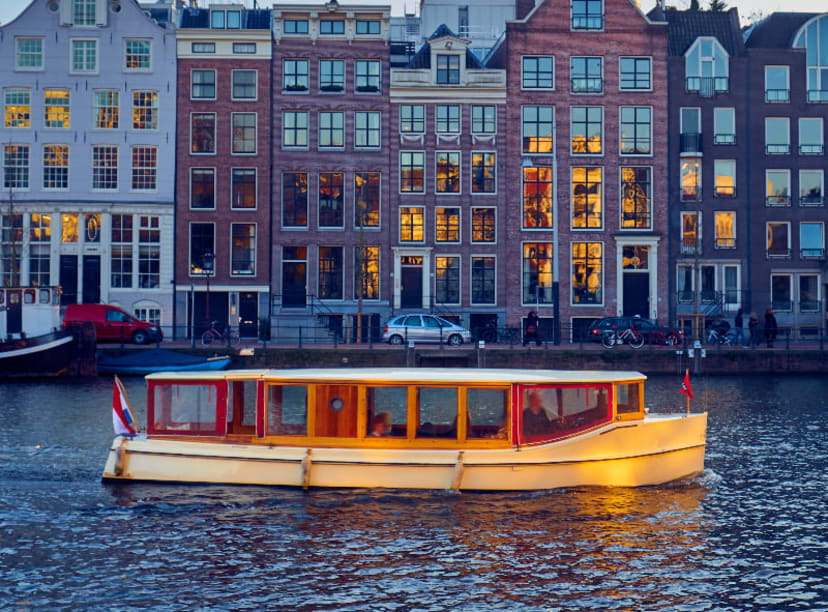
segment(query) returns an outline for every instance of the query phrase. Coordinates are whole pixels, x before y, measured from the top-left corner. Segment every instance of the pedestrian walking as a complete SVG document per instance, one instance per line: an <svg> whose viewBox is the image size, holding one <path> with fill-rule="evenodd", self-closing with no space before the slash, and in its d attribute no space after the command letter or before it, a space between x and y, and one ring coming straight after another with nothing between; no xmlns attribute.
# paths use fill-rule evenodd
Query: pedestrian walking
<svg viewBox="0 0 828 612"><path fill-rule="evenodd" d="M756 312L751 312L749 318L749 323L748 323L750 338L750 347L755 348L759 343L759 323L758 316Z"/></svg>
<svg viewBox="0 0 828 612"><path fill-rule="evenodd" d="M539 319L537 314L533 309L527 317L525 325L523 342L523 346L525 346L532 340L534 340L537 346L541 346L541 342L539 330Z"/></svg>
<svg viewBox="0 0 828 612"><path fill-rule="evenodd" d="M743 327L743 312L741 308L739 308L735 316L734 323L734 334L733 345L739 345L744 346L745 342Z"/></svg>
<svg viewBox="0 0 828 612"><path fill-rule="evenodd" d="M777 334L777 323L772 308L768 308L765 314L765 322L764 329L766 344L768 348L773 348L773 343Z"/></svg>

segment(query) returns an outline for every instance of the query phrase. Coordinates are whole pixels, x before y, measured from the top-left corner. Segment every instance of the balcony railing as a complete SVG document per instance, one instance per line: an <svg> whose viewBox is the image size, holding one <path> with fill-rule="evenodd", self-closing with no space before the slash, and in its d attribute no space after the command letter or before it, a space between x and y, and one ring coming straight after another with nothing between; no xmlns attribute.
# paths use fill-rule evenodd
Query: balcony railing
<svg viewBox="0 0 828 612"><path fill-rule="evenodd" d="M774 195L766 197L766 206L773 207L786 207L791 205L791 200L790 196L786 194L787 195Z"/></svg>
<svg viewBox="0 0 828 612"><path fill-rule="evenodd" d="M790 101L790 89L765 89L765 101L772 103L786 103Z"/></svg>
<svg viewBox="0 0 828 612"><path fill-rule="evenodd" d="M717 93L726 93L729 88L729 81L728 77L687 77L686 82L686 92L698 92L705 97L710 97Z"/></svg>
<svg viewBox="0 0 828 612"><path fill-rule="evenodd" d="M685 132L680 134L680 153L702 153L702 134L700 133Z"/></svg>
<svg viewBox="0 0 828 612"><path fill-rule="evenodd" d="M681 200L684 201L696 201L699 199L700 189L698 186L686 186L681 188L680 192Z"/></svg>
<svg viewBox="0 0 828 612"><path fill-rule="evenodd" d="M767 144L765 148L765 153L769 155L773 155L790 154L790 145L786 143L782 144Z"/></svg>
<svg viewBox="0 0 828 612"><path fill-rule="evenodd" d="M601 30L604 26L603 15L592 15L588 13L573 13L571 24L572 29L577 30Z"/></svg>
<svg viewBox="0 0 828 612"><path fill-rule="evenodd" d="M807 96L808 102L812 102L821 103L828 102L828 90L812 90L808 89Z"/></svg>
<svg viewBox="0 0 828 612"><path fill-rule="evenodd" d="M729 133L725 133L721 134L714 134L714 144L721 145L731 145L735 144L735 134Z"/></svg>
<svg viewBox="0 0 828 612"><path fill-rule="evenodd" d="M682 239L681 250L681 254L701 254L702 250L701 246L701 242L695 238L688 238L686 237Z"/></svg>
<svg viewBox="0 0 828 612"><path fill-rule="evenodd" d="M736 190L734 186L716 186L714 192L715 197L724 198L732 198L736 196Z"/></svg>
<svg viewBox="0 0 828 612"><path fill-rule="evenodd" d="M825 259L825 248L801 248L800 253L800 258L805 259Z"/></svg>
<svg viewBox="0 0 828 612"><path fill-rule="evenodd" d="M735 238L715 238L715 249L722 250L729 250L736 249Z"/></svg>
<svg viewBox="0 0 828 612"><path fill-rule="evenodd" d="M573 78L571 81L571 91L575 93L599 93L603 91L603 82L602 78Z"/></svg>
<svg viewBox="0 0 828 612"><path fill-rule="evenodd" d="M821 144L799 144L799 153L803 155L822 155L824 152L824 146Z"/></svg>
<svg viewBox="0 0 828 612"><path fill-rule="evenodd" d="M788 247L773 247L775 248L768 249L766 253L768 259L782 259L791 257L791 249Z"/></svg>
<svg viewBox="0 0 828 612"><path fill-rule="evenodd" d="M800 196L799 201L800 207L820 207L824 205L824 200L822 195L817 196Z"/></svg>

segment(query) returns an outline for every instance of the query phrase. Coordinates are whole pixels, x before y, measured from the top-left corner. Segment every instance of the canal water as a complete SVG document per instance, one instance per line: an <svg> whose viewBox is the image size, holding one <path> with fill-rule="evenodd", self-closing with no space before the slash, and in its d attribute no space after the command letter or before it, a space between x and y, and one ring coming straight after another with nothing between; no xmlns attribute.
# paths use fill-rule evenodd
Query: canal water
<svg viewBox="0 0 828 612"><path fill-rule="evenodd" d="M120 611L133 610L447 611L662 610L828 610L826 508L828 449L828 378L752 376L694 379L694 408L710 411L707 470L690 483L639 489L578 489L525 493L468 493L347 490L300 490L240 486L104 485L98 480L111 438L111 379L0 383L0 610ZM679 377L658 377L647 383L648 407L682 407ZM142 423L144 414L143 380L124 381Z"/></svg>

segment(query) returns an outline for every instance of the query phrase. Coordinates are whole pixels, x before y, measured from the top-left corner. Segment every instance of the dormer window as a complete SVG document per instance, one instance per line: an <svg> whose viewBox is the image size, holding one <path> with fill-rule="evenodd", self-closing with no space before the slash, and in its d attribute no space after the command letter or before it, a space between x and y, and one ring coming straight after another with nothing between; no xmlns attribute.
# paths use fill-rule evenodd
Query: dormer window
<svg viewBox="0 0 828 612"><path fill-rule="evenodd" d="M344 20L322 20L320 23L320 34L325 35L344 35Z"/></svg>
<svg viewBox="0 0 828 612"><path fill-rule="evenodd" d="M572 12L571 16L572 20L571 25L573 30L602 30L604 26L603 15L603 0L572 0L571 8Z"/></svg>
<svg viewBox="0 0 828 612"><path fill-rule="evenodd" d="M286 19L284 22L284 34L308 34L309 30L308 24L308 20L302 19L299 20L295 19Z"/></svg>
<svg viewBox="0 0 828 612"><path fill-rule="evenodd" d="M715 93L727 92L729 87L729 56L716 38L704 37L696 40L687 53L685 57L686 88L688 92L698 92L704 96L711 96Z"/></svg>
<svg viewBox="0 0 828 612"><path fill-rule="evenodd" d="M377 20L356 20L356 35L379 35L381 28L381 22Z"/></svg>
<svg viewBox="0 0 828 612"><path fill-rule="evenodd" d="M806 85L808 102L828 102L828 16L823 15L814 18L808 22L801 28L795 39L793 48L804 48L806 52L807 81Z"/></svg>
<svg viewBox="0 0 828 612"><path fill-rule="evenodd" d="M94 26L96 23L96 0L73 0L72 5L72 11L73 25L78 26Z"/></svg>
<svg viewBox="0 0 828 612"><path fill-rule="evenodd" d="M437 55L437 84L460 84L460 57L457 55Z"/></svg>
<svg viewBox="0 0 828 612"><path fill-rule="evenodd" d="M210 18L211 28L216 29L237 29L241 28L241 10L211 10Z"/></svg>

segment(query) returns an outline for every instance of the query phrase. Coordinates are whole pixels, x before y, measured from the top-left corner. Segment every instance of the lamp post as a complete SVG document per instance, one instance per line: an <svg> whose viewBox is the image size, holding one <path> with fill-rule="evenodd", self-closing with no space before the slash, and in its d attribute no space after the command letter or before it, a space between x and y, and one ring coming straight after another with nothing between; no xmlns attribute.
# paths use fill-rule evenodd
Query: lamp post
<svg viewBox="0 0 828 612"><path fill-rule="evenodd" d="M202 267L206 280L206 299L205 308L206 328L211 327L210 310L210 278L213 274L214 258L214 253L210 250L206 250L202 256Z"/></svg>
<svg viewBox="0 0 828 612"><path fill-rule="evenodd" d="M357 310L356 333L356 343L362 343L362 318L364 283L364 224L365 204L364 199L365 179L363 179L359 187L359 197L357 201L357 211L359 235L359 244L357 268Z"/></svg>
<svg viewBox="0 0 828 612"><path fill-rule="evenodd" d="M17 229L15 224L15 220L13 196L13 189L9 188L8 194L9 210L9 222L10 256L9 286L14 287L19 286L19 272L17 258ZM22 230L22 221L21 223L21 232Z"/></svg>

